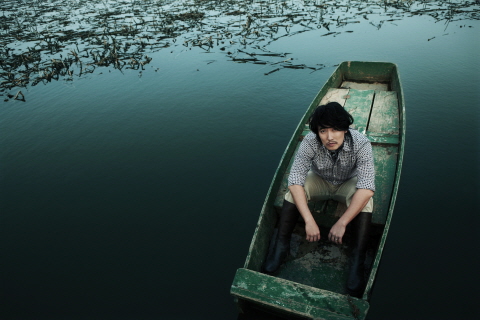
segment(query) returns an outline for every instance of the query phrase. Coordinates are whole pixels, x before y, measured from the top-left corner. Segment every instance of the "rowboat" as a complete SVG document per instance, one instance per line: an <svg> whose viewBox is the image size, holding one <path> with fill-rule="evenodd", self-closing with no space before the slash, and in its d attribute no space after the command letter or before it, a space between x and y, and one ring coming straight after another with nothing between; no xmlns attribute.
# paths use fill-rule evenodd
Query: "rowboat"
<svg viewBox="0 0 480 320"><path fill-rule="evenodd" d="M369 308L369 301L394 210L401 172L405 141L405 113L404 100L397 66L393 63L348 61L340 64L313 100L295 131L281 159L263 205L244 266L238 269L231 287L232 294L241 314L258 310L283 316L287 319L365 319ZM296 151L305 135L309 132L308 119L317 106L333 101L338 102L351 113L355 120L353 127L367 136L371 141L374 155L376 176L372 228L365 265L366 288L361 298L352 297L346 294L345 284L348 276L348 258L351 248L350 233L348 228L342 245L329 242L327 237L329 230L346 209L345 205L332 200L308 203L311 211L320 227L322 238L319 242L310 243L305 240L304 222L300 218L293 232L289 256L275 275L262 274L260 270L269 249L271 236L277 231L275 227L287 187L287 179Z"/></svg>

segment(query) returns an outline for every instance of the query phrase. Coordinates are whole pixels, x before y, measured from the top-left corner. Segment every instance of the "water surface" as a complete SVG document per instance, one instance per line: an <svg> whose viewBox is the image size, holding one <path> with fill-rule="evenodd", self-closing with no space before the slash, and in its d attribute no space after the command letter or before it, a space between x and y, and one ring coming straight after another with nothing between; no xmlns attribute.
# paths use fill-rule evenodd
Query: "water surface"
<svg viewBox="0 0 480 320"><path fill-rule="evenodd" d="M267 189L292 132L318 90L342 60L390 61L399 65L407 108L407 141L402 177L393 221L372 298L369 319L430 319L475 318L476 239L474 226L478 223L474 202L478 195L479 125L479 5L472 1L414 1L408 2L342 1L79 1L2 1L1 34L0 182L2 280L1 319L235 319L237 314L228 291L236 269L242 267Z"/></svg>

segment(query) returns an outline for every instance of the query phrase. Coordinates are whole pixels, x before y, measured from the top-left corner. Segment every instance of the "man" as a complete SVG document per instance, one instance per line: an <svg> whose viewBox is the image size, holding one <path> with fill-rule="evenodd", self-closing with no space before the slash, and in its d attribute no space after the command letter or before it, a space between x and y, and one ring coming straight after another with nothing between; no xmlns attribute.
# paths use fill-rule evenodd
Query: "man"
<svg viewBox="0 0 480 320"><path fill-rule="evenodd" d="M274 248L268 256L263 266L263 271L267 273L274 273L289 253L291 235L300 214L305 222L306 240L311 242L320 240L320 230L309 209L307 202L311 200L315 201L331 199L346 203L347 209L330 230L327 238L331 241L341 245L347 224L351 223L354 233L354 245L350 262L349 277L347 283L347 293L353 296L360 297L364 290L364 264L373 207L373 195L375 190L374 179L374 161L370 141L364 135L349 127L353 122L353 118L339 103L333 102L318 107L310 118L309 125L311 132L305 136L296 155L288 180L289 190L286 195L279 221L277 237Z"/></svg>

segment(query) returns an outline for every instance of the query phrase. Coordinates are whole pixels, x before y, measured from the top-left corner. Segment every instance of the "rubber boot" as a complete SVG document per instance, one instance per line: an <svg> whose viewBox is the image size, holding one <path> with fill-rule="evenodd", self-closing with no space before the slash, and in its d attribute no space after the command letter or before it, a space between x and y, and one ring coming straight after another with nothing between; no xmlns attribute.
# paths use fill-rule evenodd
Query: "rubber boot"
<svg viewBox="0 0 480 320"><path fill-rule="evenodd" d="M278 225L278 230L273 249L269 251L267 258L262 268L262 272L269 274L276 272L281 264L287 256L290 249L290 244L291 236L300 215L296 205L285 200L284 199L283 207L280 215L280 219Z"/></svg>
<svg viewBox="0 0 480 320"><path fill-rule="evenodd" d="M368 242L372 217L372 212L361 212L352 220L353 246L354 246L352 252L350 259L350 263L349 276L347 282L347 293L351 296L359 298L362 296L365 288L365 266L364 266Z"/></svg>

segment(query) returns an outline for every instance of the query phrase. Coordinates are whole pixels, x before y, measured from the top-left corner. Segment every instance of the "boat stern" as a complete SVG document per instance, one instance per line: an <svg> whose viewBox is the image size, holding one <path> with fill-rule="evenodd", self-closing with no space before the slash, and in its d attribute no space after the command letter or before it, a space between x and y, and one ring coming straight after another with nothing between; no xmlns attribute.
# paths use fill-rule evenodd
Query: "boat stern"
<svg viewBox="0 0 480 320"><path fill-rule="evenodd" d="M365 319L370 304L367 301L325 290L320 289L246 269L238 269L231 287L231 294L237 298L237 303L241 304L242 301L246 301L266 310L270 312L310 319L340 320L353 319Z"/></svg>

